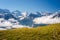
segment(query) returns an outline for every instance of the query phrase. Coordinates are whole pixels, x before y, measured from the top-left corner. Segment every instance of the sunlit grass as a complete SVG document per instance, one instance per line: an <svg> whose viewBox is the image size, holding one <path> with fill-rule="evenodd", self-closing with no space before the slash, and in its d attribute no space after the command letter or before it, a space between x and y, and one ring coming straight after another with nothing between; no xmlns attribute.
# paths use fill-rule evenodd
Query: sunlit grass
<svg viewBox="0 0 60 40"><path fill-rule="evenodd" d="M42 27L32 28L22 28L9 30L0 31L0 40L60 40L60 24L55 24L46 26Z"/></svg>

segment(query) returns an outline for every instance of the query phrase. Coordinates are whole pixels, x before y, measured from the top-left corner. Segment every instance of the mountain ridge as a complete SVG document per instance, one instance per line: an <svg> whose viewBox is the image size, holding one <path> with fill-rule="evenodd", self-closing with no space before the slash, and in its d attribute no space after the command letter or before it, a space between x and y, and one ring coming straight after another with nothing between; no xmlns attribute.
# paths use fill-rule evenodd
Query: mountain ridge
<svg viewBox="0 0 60 40"><path fill-rule="evenodd" d="M25 11L25 12L21 12L22 11L16 10L16 11L10 12L8 9L0 9L0 22L1 24L0 27L3 27L3 25L5 25L4 27L6 27L7 29L10 29L15 27L15 28L21 28L22 27L23 28L23 27L31 28L36 26L44 26L44 25L48 25L48 24L55 24L55 23L60 23L59 19L60 20L60 11L58 11L54 13L48 13L48 12L41 13L41 12L36 12L36 13L29 13ZM8 24L6 25L4 24L4 22L11 24L11 26L7 26ZM16 27L16 26L19 26L19 27ZM42 14L44 14L42 15ZM22 26L20 27L20 26ZM2 19L3 19L3 20ZM3 25L2 24L3 24ZM8 28L9 27L9 28Z"/></svg>

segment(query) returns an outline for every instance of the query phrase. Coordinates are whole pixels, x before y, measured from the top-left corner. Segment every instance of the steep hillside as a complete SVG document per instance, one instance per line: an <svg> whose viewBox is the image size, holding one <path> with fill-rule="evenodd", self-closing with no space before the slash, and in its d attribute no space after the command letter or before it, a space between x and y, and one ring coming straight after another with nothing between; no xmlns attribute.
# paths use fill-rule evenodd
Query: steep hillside
<svg viewBox="0 0 60 40"><path fill-rule="evenodd" d="M44 27L31 28L24 28L16 29L8 30L0 31L0 40L60 40L60 24L52 24L54 25L42 26Z"/></svg>

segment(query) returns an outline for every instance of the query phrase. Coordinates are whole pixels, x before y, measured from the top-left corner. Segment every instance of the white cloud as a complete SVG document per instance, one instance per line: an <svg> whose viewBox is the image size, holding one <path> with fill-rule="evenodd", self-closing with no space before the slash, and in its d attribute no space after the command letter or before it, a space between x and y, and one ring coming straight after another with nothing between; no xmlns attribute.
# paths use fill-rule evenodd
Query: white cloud
<svg viewBox="0 0 60 40"><path fill-rule="evenodd" d="M60 18L55 17L57 18L51 18L55 15L53 13L53 15L40 17L34 19L33 22L36 24L42 24L40 23L45 24L51 24L60 23Z"/></svg>
<svg viewBox="0 0 60 40"><path fill-rule="evenodd" d="M7 21L9 21L14 25L18 24L20 23L16 20L12 18L11 18Z"/></svg>
<svg viewBox="0 0 60 40"><path fill-rule="evenodd" d="M6 30L8 29L2 28L0 28L0 30Z"/></svg>
<svg viewBox="0 0 60 40"><path fill-rule="evenodd" d="M4 19L4 18L0 18L0 22L5 20Z"/></svg>
<svg viewBox="0 0 60 40"><path fill-rule="evenodd" d="M5 22L1 22L0 26L12 26L11 22L7 21L3 21Z"/></svg>
<svg viewBox="0 0 60 40"><path fill-rule="evenodd" d="M12 28L23 28L28 26L20 25L13 25Z"/></svg>
<svg viewBox="0 0 60 40"><path fill-rule="evenodd" d="M29 26L21 25L20 25L18 21L12 18L8 20L4 20L3 18L0 18L0 30L5 30L15 28L24 28L25 27L29 28Z"/></svg>
<svg viewBox="0 0 60 40"><path fill-rule="evenodd" d="M18 25L13 25L12 28L22 28L24 26Z"/></svg>

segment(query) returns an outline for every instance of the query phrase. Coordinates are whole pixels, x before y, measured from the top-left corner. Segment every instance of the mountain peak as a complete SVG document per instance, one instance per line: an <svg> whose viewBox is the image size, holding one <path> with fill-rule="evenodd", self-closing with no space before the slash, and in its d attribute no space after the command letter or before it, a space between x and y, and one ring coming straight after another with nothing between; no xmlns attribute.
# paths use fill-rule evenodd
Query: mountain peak
<svg viewBox="0 0 60 40"><path fill-rule="evenodd" d="M28 17L28 12L26 11L24 12L22 12L22 16L26 17L27 15Z"/></svg>
<svg viewBox="0 0 60 40"><path fill-rule="evenodd" d="M59 18L60 16L60 10L56 12L55 12L53 17L51 18L57 18L55 17Z"/></svg>

